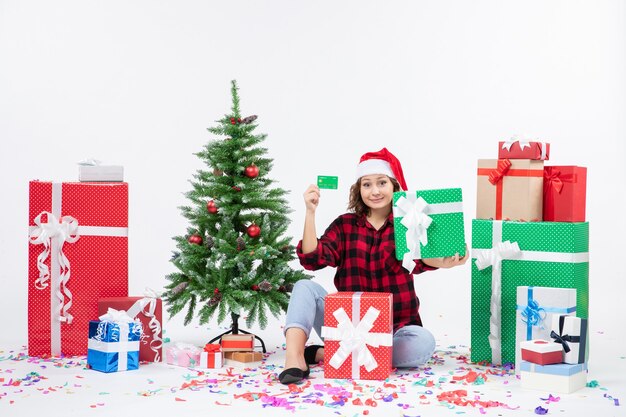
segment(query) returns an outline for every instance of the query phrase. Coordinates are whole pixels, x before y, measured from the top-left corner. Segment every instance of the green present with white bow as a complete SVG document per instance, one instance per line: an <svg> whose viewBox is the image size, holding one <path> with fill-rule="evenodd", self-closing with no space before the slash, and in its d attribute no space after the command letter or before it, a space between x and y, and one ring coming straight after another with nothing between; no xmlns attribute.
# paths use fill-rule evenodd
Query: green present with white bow
<svg viewBox="0 0 626 417"><path fill-rule="evenodd" d="M413 192L395 192L393 198L394 236L396 247L396 259L401 260L405 269L412 271L414 267L413 259L423 259L453 256L458 253L460 256L464 256L466 248L464 230L464 222L462 202L462 193L460 188L425 190Z"/></svg>
<svg viewBox="0 0 626 417"><path fill-rule="evenodd" d="M472 223L471 302L471 361L476 362L487 362L497 364L514 363L516 359L516 324L517 286L576 288L576 301L577 317L588 318L589 288L588 282L589 270L589 223L495 221L491 220L474 219Z"/></svg>

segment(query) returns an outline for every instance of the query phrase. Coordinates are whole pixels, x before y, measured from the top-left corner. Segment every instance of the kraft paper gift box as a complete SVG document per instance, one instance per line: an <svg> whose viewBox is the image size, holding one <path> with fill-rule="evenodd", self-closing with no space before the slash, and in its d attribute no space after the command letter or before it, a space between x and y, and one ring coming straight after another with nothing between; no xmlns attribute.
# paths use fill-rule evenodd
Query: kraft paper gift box
<svg viewBox="0 0 626 417"><path fill-rule="evenodd" d="M197 346L190 344L178 342L165 346L165 357L166 363L177 366L194 368L198 366L200 362L202 349Z"/></svg>
<svg viewBox="0 0 626 417"><path fill-rule="evenodd" d="M103 298L98 301L98 314L104 314L109 308L113 308L117 310L124 310L133 318L139 319L142 323L143 331L140 344L140 360L148 362L160 362L162 359L162 301L155 293L148 296L142 297L115 297Z"/></svg>
<svg viewBox="0 0 626 417"><path fill-rule="evenodd" d="M562 363L563 357L563 345L550 341L539 339L522 341L520 346L521 354L521 360L515 363L521 363L522 360L536 364L543 365L555 364Z"/></svg>
<svg viewBox="0 0 626 417"><path fill-rule="evenodd" d="M584 222L586 209L586 194L587 168L578 166L545 166L544 171L543 221L566 222Z"/></svg>
<svg viewBox="0 0 626 417"><path fill-rule="evenodd" d="M465 255L466 246L464 232L464 222L462 202L462 192L460 188L427 190L411 192L395 192L393 198L394 236L396 247L396 258L403 261L405 269L412 271L414 267L413 259L422 259L453 256L457 253L461 256Z"/></svg>
<svg viewBox="0 0 626 417"><path fill-rule="evenodd" d="M586 386L587 378L587 364L555 364L543 366L528 362L522 361L520 365L521 371L521 387L527 389L542 390L546 392L571 393Z"/></svg>
<svg viewBox="0 0 626 417"><path fill-rule="evenodd" d="M207 343L204 347L200 355L199 367L204 368L221 368L223 365L223 353L221 352L221 348L219 344L211 344Z"/></svg>
<svg viewBox="0 0 626 417"><path fill-rule="evenodd" d="M552 330L550 334L552 340L562 345L564 355L563 362L570 364L578 364L586 362L587 349L588 343L588 320L578 317L572 317L563 315L559 316L552 316Z"/></svg>
<svg viewBox="0 0 626 417"><path fill-rule="evenodd" d="M142 330L141 322L132 320L125 312L109 309L108 313L100 317L100 321L90 321L89 323L87 363L91 369L107 373L129 370L136 370L139 366L139 342Z"/></svg>
<svg viewBox="0 0 626 417"><path fill-rule="evenodd" d="M260 365L263 358L262 353L258 352L225 352L224 357L226 365L253 367Z"/></svg>
<svg viewBox="0 0 626 417"><path fill-rule="evenodd" d="M517 159L540 160L548 160L550 153L550 144L545 142L533 141L527 141L512 140L508 141L499 141L498 159Z"/></svg>
<svg viewBox="0 0 626 417"><path fill-rule="evenodd" d="M535 287L529 286L518 286L516 296L516 364L522 359L520 347L522 342L535 339L539 339L550 340L550 335L553 325L552 318L556 316L565 315L575 315L576 311L576 289L568 288Z"/></svg>
<svg viewBox="0 0 626 417"><path fill-rule="evenodd" d="M348 379L381 380L388 378L391 372L393 323L392 308L392 294L388 293L364 292L338 292L326 296L325 301L324 324L321 335L324 340L324 349L325 359L324 374L325 378Z"/></svg>
<svg viewBox="0 0 626 417"><path fill-rule="evenodd" d="M539 160L503 159L479 159L478 163L477 178L477 201L476 218L481 219L506 220L542 221L544 162Z"/></svg>
<svg viewBox="0 0 626 417"><path fill-rule="evenodd" d="M128 296L128 183L59 183L31 181L29 188L29 209L28 320L28 354L32 356L87 355L88 341L84 336L88 333L89 321L98 318L97 300L104 297Z"/></svg>
<svg viewBox="0 0 626 417"><path fill-rule="evenodd" d="M576 307L578 316L587 318L589 295L588 289L589 261L588 247L589 223L513 222L474 219L472 223L471 344L471 358L472 362L511 363L515 362L516 340L516 324L517 286L576 288Z"/></svg>
<svg viewBox="0 0 626 417"><path fill-rule="evenodd" d="M244 351L254 351L254 335L250 334L228 334L222 336L221 341L221 347L223 352Z"/></svg>

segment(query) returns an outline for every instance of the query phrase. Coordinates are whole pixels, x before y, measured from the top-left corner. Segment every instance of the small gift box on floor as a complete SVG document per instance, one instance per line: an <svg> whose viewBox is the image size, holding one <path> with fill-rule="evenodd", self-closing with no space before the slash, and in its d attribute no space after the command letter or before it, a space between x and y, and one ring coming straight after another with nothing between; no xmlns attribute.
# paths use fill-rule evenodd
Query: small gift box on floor
<svg viewBox="0 0 626 417"><path fill-rule="evenodd" d="M366 292L338 292L326 296L325 301L324 326L322 328L322 337L325 341L324 346L325 361L324 372L325 378L382 380L388 378L391 371L393 326L392 305L392 294L388 293Z"/></svg>
<svg viewBox="0 0 626 417"><path fill-rule="evenodd" d="M219 344L211 344L207 343L200 354L200 359L199 366L202 368L221 368L223 365L223 354Z"/></svg>
<svg viewBox="0 0 626 417"><path fill-rule="evenodd" d="M238 366L251 367L256 367L260 365L263 358L262 353L258 352L224 352L225 361L226 365Z"/></svg>
<svg viewBox="0 0 626 417"><path fill-rule="evenodd" d="M141 322L135 321L123 311L109 309L108 313L100 317L100 321L90 321L87 358L87 362L90 368L104 373L138 369L139 363L139 342L142 330Z"/></svg>
<svg viewBox="0 0 626 417"><path fill-rule="evenodd" d="M165 347L165 357L166 363L177 366L194 368L199 365L202 350L197 346L186 343L177 342Z"/></svg>
<svg viewBox="0 0 626 417"><path fill-rule="evenodd" d="M519 365L521 372L521 384L522 388L529 389L542 390L548 392L571 393L586 386L587 376L587 368L586 364L553 364L544 366L524 361Z"/></svg>
<svg viewBox="0 0 626 417"><path fill-rule="evenodd" d="M499 141L498 158L501 159L517 159L540 160L548 160L550 153L550 144L545 142L516 140L518 139L514 138L508 141Z"/></svg>
<svg viewBox="0 0 626 417"><path fill-rule="evenodd" d="M578 166L545 166L544 172L543 220L555 222L584 222L586 214L586 196L587 168Z"/></svg>
<svg viewBox="0 0 626 417"><path fill-rule="evenodd" d="M476 219L542 221L544 162L539 160L519 159L479 159L478 163L477 178L477 198Z"/></svg>
<svg viewBox="0 0 626 417"><path fill-rule="evenodd" d="M588 320L582 318L562 315L560 316L553 316L552 321L552 329L550 336L554 341L562 345L564 356L563 362L570 364L578 364L586 362L588 325Z"/></svg>
<svg viewBox="0 0 626 417"><path fill-rule="evenodd" d="M229 334L221 336L221 347L223 352L246 351L253 351L254 347L254 335L250 334Z"/></svg>
<svg viewBox="0 0 626 417"><path fill-rule="evenodd" d="M457 253L463 257L466 249L464 230L464 222L462 202L462 192L460 188L451 189L440 189L409 192L395 192L393 198L394 236L396 247L396 258L403 261L404 268L411 271L415 268L412 260L453 256Z"/></svg>
<svg viewBox="0 0 626 417"><path fill-rule="evenodd" d="M553 342L539 339L537 340L523 341L520 346L521 350L521 359L528 362L541 365L557 364L563 362L563 345Z"/></svg>
<svg viewBox="0 0 626 417"><path fill-rule="evenodd" d="M119 310L125 310L133 318L139 319L142 323L143 331L140 346L140 360L148 362L160 362L162 359L162 301L154 292L144 297L117 297L103 298L98 301L98 314L104 314L110 307Z"/></svg>

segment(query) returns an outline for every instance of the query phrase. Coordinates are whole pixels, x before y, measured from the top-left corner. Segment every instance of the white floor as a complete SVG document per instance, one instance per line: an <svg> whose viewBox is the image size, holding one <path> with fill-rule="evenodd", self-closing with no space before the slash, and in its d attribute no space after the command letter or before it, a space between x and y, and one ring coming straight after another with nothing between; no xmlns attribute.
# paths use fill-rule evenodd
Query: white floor
<svg viewBox="0 0 626 417"><path fill-rule="evenodd" d="M424 368L397 371L386 381L350 381L324 380L322 366L313 368L309 382L291 389L277 382L276 375L281 371L284 356L280 331L265 331L268 353L261 367L253 369L222 369L203 371L191 370L161 363L142 365L138 371L104 374L86 369L84 358L44 360L25 356L24 348L13 346L0 346L0 416L44 415L48 417L60 416L167 415L177 416L220 415L233 412L237 415L289 415L342 416L442 416L471 415L512 416L535 415L535 409L540 406L548 410L548 415L581 416L626 416L626 347L618 342L624 338L607 332L592 334L590 342L594 353L589 364L588 381L596 381L595 385L568 395L521 389L519 379L500 368L488 368L466 363L468 348L445 334L440 338L436 357ZM438 401L438 395L464 389L466 395L460 397L470 402L463 406ZM459 377L467 377L472 371L487 376L484 383L469 383ZM550 394L560 399L550 401ZM197 333L197 328L189 330Z"/></svg>

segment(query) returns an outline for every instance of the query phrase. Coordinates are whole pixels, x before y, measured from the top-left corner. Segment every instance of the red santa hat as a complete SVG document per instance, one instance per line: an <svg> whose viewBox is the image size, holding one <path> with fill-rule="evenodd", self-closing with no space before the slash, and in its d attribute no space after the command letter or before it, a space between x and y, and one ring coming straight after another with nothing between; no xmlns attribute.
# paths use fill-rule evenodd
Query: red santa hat
<svg viewBox="0 0 626 417"><path fill-rule="evenodd" d="M361 156L360 161L357 167L357 178L361 178L362 176L374 174L383 174L388 176L397 180L402 190L407 191L408 189L404 177L400 161L390 152L385 147L379 151L367 153Z"/></svg>

